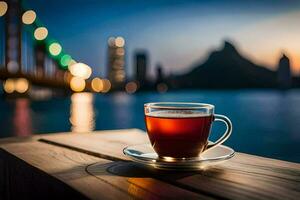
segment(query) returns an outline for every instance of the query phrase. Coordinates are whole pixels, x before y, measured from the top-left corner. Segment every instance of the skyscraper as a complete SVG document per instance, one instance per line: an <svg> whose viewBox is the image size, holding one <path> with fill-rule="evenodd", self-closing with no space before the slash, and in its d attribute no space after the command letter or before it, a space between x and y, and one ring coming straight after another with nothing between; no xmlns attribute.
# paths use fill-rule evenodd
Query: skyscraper
<svg viewBox="0 0 300 200"><path fill-rule="evenodd" d="M108 41L108 77L112 85L112 89L123 89L125 82L126 78L125 67L125 50L124 48L125 44L125 40L121 37L110 37Z"/></svg>
<svg viewBox="0 0 300 200"><path fill-rule="evenodd" d="M135 75L135 79L138 83L139 87L142 88L147 84L147 79L146 75L147 69L147 56L146 52L142 51L140 51L135 54L135 69L136 73Z"/></svg>
<svg viewBox="0 0 300 200"><path fill-rule="evenodd" d="M284 54L283 54L279 61L278 69L277 74L278 72L278 83L280 88L283 89L287 89L291 87L292 81L289 58Z"/></svg>
<svg viewBox="0 0 300 200"><path fill-rule="evenodd" d="M156 84L162 83L164 80L164 74L163 69L161 65L162 64L157 64L156 67Z"/></svg>

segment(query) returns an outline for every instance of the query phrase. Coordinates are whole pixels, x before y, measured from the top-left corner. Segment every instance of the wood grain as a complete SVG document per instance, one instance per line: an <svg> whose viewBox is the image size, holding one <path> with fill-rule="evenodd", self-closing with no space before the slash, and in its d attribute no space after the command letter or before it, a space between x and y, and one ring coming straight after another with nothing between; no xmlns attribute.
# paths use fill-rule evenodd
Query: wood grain
<svg viewBox="0 0 300 200"><path fill-rule="evenodd" d="M116 167L124 164L92 156L83 153L68 149L36 141L30 142L2 144L0 154L0 163L6 163L6 167L0 166L0 172L7 175L1 180L0 185L8 187L3 191L1 199L17 199L21 196L28 199L57 198L63 198L79 199L83 198L96 199L158 199L165 198L174 199L178 197L186 197L190 199L213 199L208 196L195 193L149 177L145 177L134 180L129 176L121 176L115 173L111 173L108 168L112 166ZM91 172L86 169L97 164L97 167L91 167ZM162 187L165 192L161 192Z"/></svg>
<svg viewBox="0 0 300 200"><path fill-rule="evenodd" d="M113 162L106 165L105 166L98 163L88 166L87 171L91 174L100 179L123 188L127 188L127 192L132 195L140 197L143 199L181 199L185 198L192 199L214 199L207 196L197 194L180 188L169 184L162 181L152 178L150 170L145 169L138 165L131 162L125 162L119 161L117 162ZM109 172L112 176L102 176L103 174Z"/></svg>
<svg viewBox="0 0 300 200"><path fill-rule="evenodd" d="M218 198L233 199L300 199L300 164L282 161L244 154L238 152L235 157L223 164L204 170L195 173L161 172L163 171L150 172L152 177L185 189ZM129 160L122 152L122 149L128 145L146 143L148 139L146 134L138 130L121 130L123 131L101 132L88 134L74 134L72 137L63 135L50 135L46 137L42 137L42 140L50 143L67 147L96 156L114 160Z"/></svg>
<svg viewBox="0 0 300 200"><path fill-rule="evenodd" d="M124 148L129 145L146 143L149 141L147 135L142 131L138 129L125 129L123 130L119 130L103 131L95 132L88 134L89 133L63 134L58 134L48 135L40 138L41 141L62 146L78 151L92 155L112 160L125 160L128 158L122 154Z"/></svg>

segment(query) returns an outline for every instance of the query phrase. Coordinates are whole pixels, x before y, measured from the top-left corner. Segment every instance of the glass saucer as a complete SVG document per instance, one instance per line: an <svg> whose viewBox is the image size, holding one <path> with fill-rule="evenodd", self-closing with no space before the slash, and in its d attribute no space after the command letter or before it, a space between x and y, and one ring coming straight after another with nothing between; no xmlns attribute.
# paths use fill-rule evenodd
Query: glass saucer
<svg viewBox="0 0 300 200"><path fill-rule="evenodd" d="M159 169L166 170L182 170L186 171L203 169L209 166L214 165L229 159L233 157L235 153L233 149L224 145L220 145L204 152L197 158L190 159L172 160L173 159L168 160L164 160L160 159L150 144L143 144L137 145L129 146L123 149L123 153L134 161L141 164Z"/></svg>

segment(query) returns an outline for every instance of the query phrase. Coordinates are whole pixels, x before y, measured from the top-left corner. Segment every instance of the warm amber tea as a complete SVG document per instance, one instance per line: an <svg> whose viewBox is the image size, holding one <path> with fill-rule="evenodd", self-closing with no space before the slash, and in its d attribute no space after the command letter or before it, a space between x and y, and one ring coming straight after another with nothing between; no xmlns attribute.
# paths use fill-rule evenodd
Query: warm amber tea
<svg viewBox="0 0 300 200"><path fill-rule="evenodd" d="M207 143L213 119L213 115L204 114L202 113L190 111L170 111L160 111L149 113L145 117L146 126L149 138L153 147L160 157L165 157L182 158L186 158L197 157L201 152L205 150Z"/></svg>

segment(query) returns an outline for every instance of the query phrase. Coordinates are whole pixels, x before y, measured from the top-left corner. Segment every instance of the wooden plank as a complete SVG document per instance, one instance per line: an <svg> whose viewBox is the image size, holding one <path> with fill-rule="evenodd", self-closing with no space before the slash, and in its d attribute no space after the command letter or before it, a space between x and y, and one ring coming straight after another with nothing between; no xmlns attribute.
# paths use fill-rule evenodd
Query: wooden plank
<svg viewBox="0 0 300 200"><path fill-rule="evenodd" d="M76 152L69 150L38 142L31 142L29 143L19 143L15 144L1 145L1 148L10 153L23 160L30 165L45 172L66 183L72 187L76 188L80 192L81 192L88 197L95 198L98 191L104 191L100 189L105 189L105 191L111 192L117 198L124 198L129 199L128 195L119 191L105 183L99 181L93 177L88 175L85 170L85 166L97 162L101 162L105 163L110 162L104 160ZM100 197L107 198L111 197L106 193L100 193ZM11 163L8 169L13 168L17 163ZM11 177L15 174L9 173ZM31 170L27 170L29 174ZM20 177L20 181L24 178Z"/></svg>
<svg viewBox="0 0 300 200"><path fill-rule="evenodd" d="M152 176L164 181L189 190L221 198L236 199L300 199L300 164L259 157L240 153L237 153L235 157L228 161L214 167L194 173L153 172ZM87 134L75 134L71 137L64 135L51 135L43 137L43 141L71 148L97 156L115 160L129 160L122 152L122 149L129 145L144 143L148 142L147 135L138 130L123 130L119 131L110 131Z"/></svg>
<svg viewBox="0 0 300 200"><path fill-rule="evenodd" d="M112 160L127 160L127 157L123 155L123 148L129 145L141 144L149 142L147 135L142 131L138 129L125 129L121 130L101 131L89 133L73 133L56 134L44 136L41 137L41 141L66 147L92 155Z"/></svg>
<svg viewBox="0 0 300 200"><path fill-rule="evenodd" d="M43 172L12 155L1 149L0 150L0 175L1 173L0 184L1 187L0 192L0 199L61 199L63 198L68 199L87 199L79 192L75 191L69 186L60 181L44 172Z"/></svg>
<svg viewBox="0 0 300 200"><path fill-rule="evenodd" d="M37 138L32 137L34 136L28 136L24 137L13 137L1 138L0 141L0 145L3 144L14 143L23 142L34 141L39 139L39 137Z"/></svg>
<svg viewBox="0 0 300 200"><path fill-rule="evenodd" d="M133 181L135 174L131 174L131 176L120 176L115 173L110 173L108 168L122 166L126 166L125 162L114 162L64 148L36 141L32 142L2 144L1 147L0 159L7 163L6 169L6 173L10 177L5 177L6 185L11 185L6 191L4 197L10 197L15 194L12 199L16 199L21 195L24 197L42 198L49 197L49 189L45 188L46 186L51 188L50 190L54 197L82 198L101 199L131 199L133 198L142 199L146 198L153 199L185 197L192 199L213 199L209 197L185 190L147 176L139 179L139 184ZM86 169L90 166L95 166L96 163L98 167L91 167L93 173ZM15 166L21 166L23 170L19 170ZM23 173L15 176L18 171ZM161 188L164 188L164 193L161 192ZM27 184L29 179L32 184ZM149 183L153 184L153 187L150 187ZM57 183L60 187L54 187ZM9 160L8 157L15 157ZM54 181L58 179L62 182ZM68 187L71 187L72 193ZM40 185L35 184L37 181ZM62 185L63 182L67 185ZM12 182L15 184L8 184ZM54 194L60 194L57 196Z"/></svg>
<svg viewBox="0 0 300 200"><path fill-rule="evenodd" d="M62 132L60 133L48 133L38 134L27 136L10 137L2 138L0 140L0 146L1 144L16 143L27 142L39 140L41 138L46 136L55 134L56 135L60 134L65 135L67 135L71 133L69 132Z"/></svg>
<svg viewBox="0 0 300 200"><path fill-rule="evenodd" d="M121 186L127 188L127 192L132 195L144 199L182 199L186 198L191 199L216 199L211 197L191 192L180 188L158 180L152 178L150 171L134 163L130 162L116 161L118 162L113 162L106 165L105 166L98 163L88 166L87 171L91 174L100 179L115 185ZM102 176L102 174L107 172L115 176Z"/></svg>

